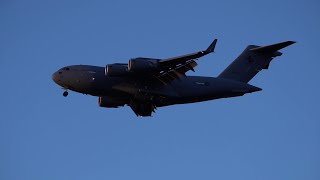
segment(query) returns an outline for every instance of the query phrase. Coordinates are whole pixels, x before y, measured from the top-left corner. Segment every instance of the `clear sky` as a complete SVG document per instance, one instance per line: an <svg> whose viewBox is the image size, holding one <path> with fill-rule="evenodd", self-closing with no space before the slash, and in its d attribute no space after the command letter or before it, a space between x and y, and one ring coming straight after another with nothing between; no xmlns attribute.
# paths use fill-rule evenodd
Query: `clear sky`
<svg viewBox="0 0 320 180"><path fill-rule="evenodd" d="M144 0L132 1L110 0L73 1L21 0L1 0L0 5L0 73L1 77L0 100L0 180L85 180L100 179L125 180L129 179L150 180L176 179L267 180L320 180L320 118L319 114L320 86L319 78L320 2L315 0L295 0L235 1L227 0L219 2L210 0L184 1L167 0L151 1ZM200 103L159 108L153 118L137 118L130 108L106 109L97 106L97 98L71 92L67 98L62 97L63 90L51 81L51 74L65 65L86 64L103 66L110 63L125 62L130 58L140 56L160 58L170 57L205 49L214 38L218 38L216 52L200 59L195 73L188 73L192 75L217 76L248 44L265 45L290 40L298 41L296 44L282 50L283 54L272 62L269 70L260 73L249 83L263 89L263 91L236 98L218 100Z"/></svg>

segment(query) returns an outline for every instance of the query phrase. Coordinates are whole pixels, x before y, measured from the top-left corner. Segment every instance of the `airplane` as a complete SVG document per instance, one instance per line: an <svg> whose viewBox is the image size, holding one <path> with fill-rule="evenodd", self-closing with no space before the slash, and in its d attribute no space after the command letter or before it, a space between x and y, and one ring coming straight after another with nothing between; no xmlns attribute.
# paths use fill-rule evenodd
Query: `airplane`
<svg viewBox="0 0 320 180"><path fill-rule="evenodd" d="M63 96L68 96L68 90L99 97L98 98L98 106L108 108L116 108L128 105L136 115L142 117L151 116L155 112L156 108L161 107L178 104L193 103L212 100L222 98L227 98L240 96L263 90L247 83L260 71L264 69L268 69L270 63L275 57L283 55L279 50L295 43L294 41L288 41L266 46L249 45L245 49L221 74L216 77L190 76L185 74L191 70L192 72L197 65L196 60L213 52L217 42L216 38L206 50L171 58L161 59L141 57L129 59L128 63L118 63L108 64L104 67L88 65L74 65L61 68L52 75L52 80L65 90Z"/></svg>

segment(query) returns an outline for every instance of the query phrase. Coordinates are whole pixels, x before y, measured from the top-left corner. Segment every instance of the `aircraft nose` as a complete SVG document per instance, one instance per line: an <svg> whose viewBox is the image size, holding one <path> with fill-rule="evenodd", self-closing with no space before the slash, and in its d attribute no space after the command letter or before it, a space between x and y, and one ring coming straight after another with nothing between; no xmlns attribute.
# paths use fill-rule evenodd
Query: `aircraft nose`
<svg viewBox="0 0 320 180"><path fill-rule="evenodd" d="M58 74L58 72L56 72L52 74L52 80L56 83L58 84L59 79Z"/></svg>

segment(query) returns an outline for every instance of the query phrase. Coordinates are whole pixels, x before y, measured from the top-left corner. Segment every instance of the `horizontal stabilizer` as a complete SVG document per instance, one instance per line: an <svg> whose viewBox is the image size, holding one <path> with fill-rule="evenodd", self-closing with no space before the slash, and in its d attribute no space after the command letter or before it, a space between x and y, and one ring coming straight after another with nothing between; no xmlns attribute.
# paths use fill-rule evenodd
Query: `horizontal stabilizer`
<svg viewBox="0 0 320 180"><path fill-rule="evenodd" d="M285 41L287 42L283 42L271 45L258 47L250 49L252 51L264 53L270 53L275 52L279 50L295 43L294 41Z"/></svg>

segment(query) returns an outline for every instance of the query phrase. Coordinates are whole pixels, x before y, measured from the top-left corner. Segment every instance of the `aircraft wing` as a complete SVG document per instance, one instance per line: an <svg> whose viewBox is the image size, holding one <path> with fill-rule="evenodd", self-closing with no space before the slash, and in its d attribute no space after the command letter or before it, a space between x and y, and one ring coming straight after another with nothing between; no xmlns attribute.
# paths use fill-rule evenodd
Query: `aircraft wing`
<svg viewBox="0 0 320 180"><path fill-rule="evenodd" d="M175 68L169 69L171 70L161 72L160 75L156 76L156 80L157 79L161 82L166 85L167 84L176 79L180 79L180 77L186 77L185 73L190 70L194 71L194 67L198 65L197 64L194 60L190 60L184 64L179 65Z"/></svg>
<svg viewBox="0 0 320 180"><path fill-rule="evenodd" d="M160 60L159 63L162 67L170 67L185 63L186 62L190 60L194 60L201 57L213 52L214 52L215 47L217 42L217 39L215 39L209 46L206 50L200 51L193 53L180 56L164 59Z"/></svg>
<svg viewBox="0 0 320 180"><path fill-rule="evenodd" d="M180 77L186 76L185 73L190 70L194 71L194 67L198 64L194 61L201 57L211 53L214 52L215 47L217 42L216 38L209 46L206 50L200 51L193 53L175 57L171 58L163 59L159 60L158 62L162 70L161 70L159 74L155 76L156 78L164 84L167 84L176 79L180 79Z"/></svg>

